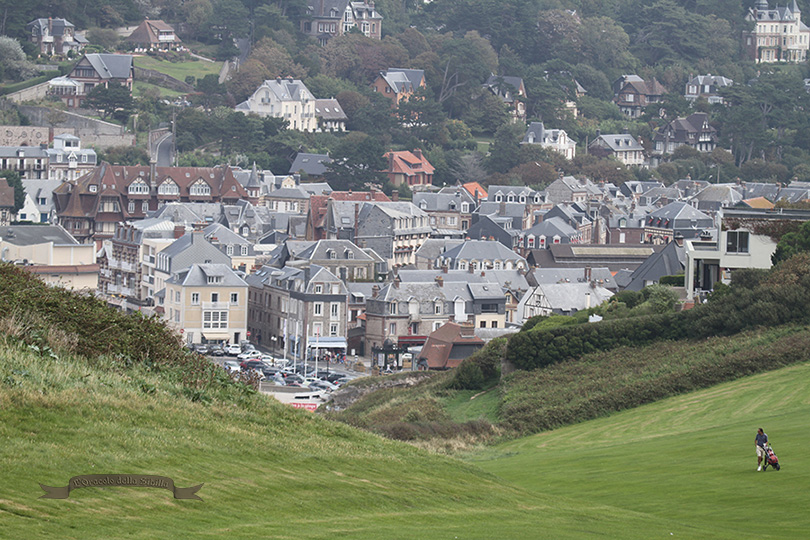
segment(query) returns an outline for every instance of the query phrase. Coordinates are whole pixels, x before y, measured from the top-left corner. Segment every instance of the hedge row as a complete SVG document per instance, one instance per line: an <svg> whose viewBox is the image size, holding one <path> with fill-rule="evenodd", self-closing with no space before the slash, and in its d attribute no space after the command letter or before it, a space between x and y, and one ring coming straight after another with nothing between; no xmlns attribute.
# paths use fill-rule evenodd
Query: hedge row
<svg viewBox="0 0 810 540"><path fill-rule="evenodd" d="M532 370L592 352L609 350L622 346L642 346L661 340L675 340L734 334L746 329L760 326L769 327L792 322L805 322L810 320L810 256L803 254L783 263L772 271L767 278L752 288L732 287L732 292L710 303L697 306L690 311L606 321L581 325L523 331L511 337L505 357L519 369Z"/></svg>

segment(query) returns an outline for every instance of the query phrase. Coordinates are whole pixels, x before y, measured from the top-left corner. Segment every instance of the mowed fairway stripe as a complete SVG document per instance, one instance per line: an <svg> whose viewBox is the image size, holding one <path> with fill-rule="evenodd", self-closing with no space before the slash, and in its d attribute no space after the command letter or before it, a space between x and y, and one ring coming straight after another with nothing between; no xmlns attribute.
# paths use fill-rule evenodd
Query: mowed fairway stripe
<svg viewBox="0 0 810 540"><path fill-rule="evenodd" d="M681 523L693 529L693 538L810 538L809 487L810 460L810 364L803 364L755 376L595 420L507 443L473 459L477 465L514 484L532 491L564 497L576 503L603 504L625 511L633 511ZM757 426L767 431L784 469L757 473L753 441ZM640 530L628 536L635 538L654 538Z"/></svg>

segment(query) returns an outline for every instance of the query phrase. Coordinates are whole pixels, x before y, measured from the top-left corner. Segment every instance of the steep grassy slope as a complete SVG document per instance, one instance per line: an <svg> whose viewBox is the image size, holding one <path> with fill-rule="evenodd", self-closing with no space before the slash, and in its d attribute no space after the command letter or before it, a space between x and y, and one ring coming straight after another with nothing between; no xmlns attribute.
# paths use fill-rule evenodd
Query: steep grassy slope
<svg viewBox="0 0 810 540"><path fill-rule="evenodd" d="M535 493L570 499L580 504L608 505L619 514L633 512L640 516L663 519L687 528L686 535L673 530L675 538L806 538L810 527L806 488L810 475L810 433L806 428L810 410L810 364L804 363L651 404L604 418L539 434L499 446L470 460L491 473ZM783 465L782 471L755 472L754 435L760 425L767 431ZM661 538L660 530L632 537Z"/></svg>

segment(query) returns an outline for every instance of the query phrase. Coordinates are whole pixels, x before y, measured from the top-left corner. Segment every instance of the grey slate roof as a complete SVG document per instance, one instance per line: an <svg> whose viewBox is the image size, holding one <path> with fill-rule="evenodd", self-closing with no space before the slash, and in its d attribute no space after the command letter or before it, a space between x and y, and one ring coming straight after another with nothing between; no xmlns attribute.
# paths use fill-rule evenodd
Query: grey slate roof
<svg viewBox="0 0 810 540"><path fill-rule="evenodd" d="M454 260L474 260L478 261L489 260L504 260L521 261L525 264L525 259L499 242L494 240L468 240L446 251L441 257Z"/></svg>
<svg viewBox="0 0 810 540"><path fill-rule="evenodd" d="M133 56L129 55L98 53L92 53L84 55L102 79L126 79L131 76L133 65Z"/></svg>
<svg viewBox="0 0 810 540"><path fill-rule="evenodd" d="M581 283L588 282L585 277L586 273L586 268L535 268L531 273L532 277L538 285L561 283ZM605 267L596 267L590 269L590 281L597 281L606 288L614 290L617 286L609 268Z"/></svg>
<svg viewBox="0 0 810 540"><path fill-rule="evenodd" d="M396 93L400 93L404 91L412 93L418 89L421 82L424 78L424 70L414 69L394 68L390 68L385 72L379 73L395 91Z"/></svg>
<svg viewBox="0 0 810 540"><path fill-rule="evenodd" d="M524 232L524 236L533 235L536 237L544 236L547 238L552 238L558 235L561 239L561 243L567 243L573 238L579 236L579 232L559 217L551 217L537 224Z"/></svg>
<svg viewBox="0 0 810 540"><path fill-rule="evenodd" d="M247 282L239 276L227 264L193 264L188 268L176 273L170 278L165 283L176 284L188 287L211 287L215 288L230 287L248 287ZM223 279L215 284L208 284L208 276L217 276Z"/></svg>
<svg viewBox="0 0 810 540"><path fill-rule="evenodd" d="M52 242L56 245L75 245L80 243L62 227L58 225L43 226L37 225L13 225L0 227L0 238L8 243L20 246L25 246L34 245Z"/></svg>
<svg viewBox="0 0 810 540"><path fill-rule="evenodd" d="M352 242L348 240L319 240L306 247L306 248L295 254L294 259L319 260L329 260L328 251L331 250L336 254L336 260L372 261L373 258ZM353 259L348 259L346 252L353 254Z"/></svg>
<svg viewBox="0 0 810 540"><path fill-rule="evenodd" d="M327 170L326 165L332 161L328 154L315 154L299 152L296 156L289 170L290 174L302 172L312 176L322 176Z"/></svg>
<svg viewBox="0 0 810 540"><path fill-rule="evenodd" d="M645 287L645 283L650 282L658 283L661 277L671 275L681 274L684 270L686 261L685 248L679 245L675 242L670 242L664 249L653 254L632 273L629 283L625 287L626 290L639 291Z"/></svg>
<svg viewBox="0 0 810 540"><path fill-rule="evenodd" d="M632 135L624 133L626 134L602 134L591 142L589 146L598 145L599 141L602 141L608 148L614 152L621 151L644 151L644 148Z"/></svg>

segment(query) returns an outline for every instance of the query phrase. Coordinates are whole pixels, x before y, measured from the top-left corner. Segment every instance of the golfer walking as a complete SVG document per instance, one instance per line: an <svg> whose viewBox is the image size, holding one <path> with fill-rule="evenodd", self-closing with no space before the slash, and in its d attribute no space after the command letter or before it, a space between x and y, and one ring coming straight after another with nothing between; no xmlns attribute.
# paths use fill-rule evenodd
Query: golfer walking
<svg viewBox="0 0 810 540"><path fill-rule="evenodd" d="M759 428L755 439L756 447L756 452L758 463L757 471L762 471L762 461L766 454L766 446L768 442L768 436L764 432L762 428Z"/></svg>

